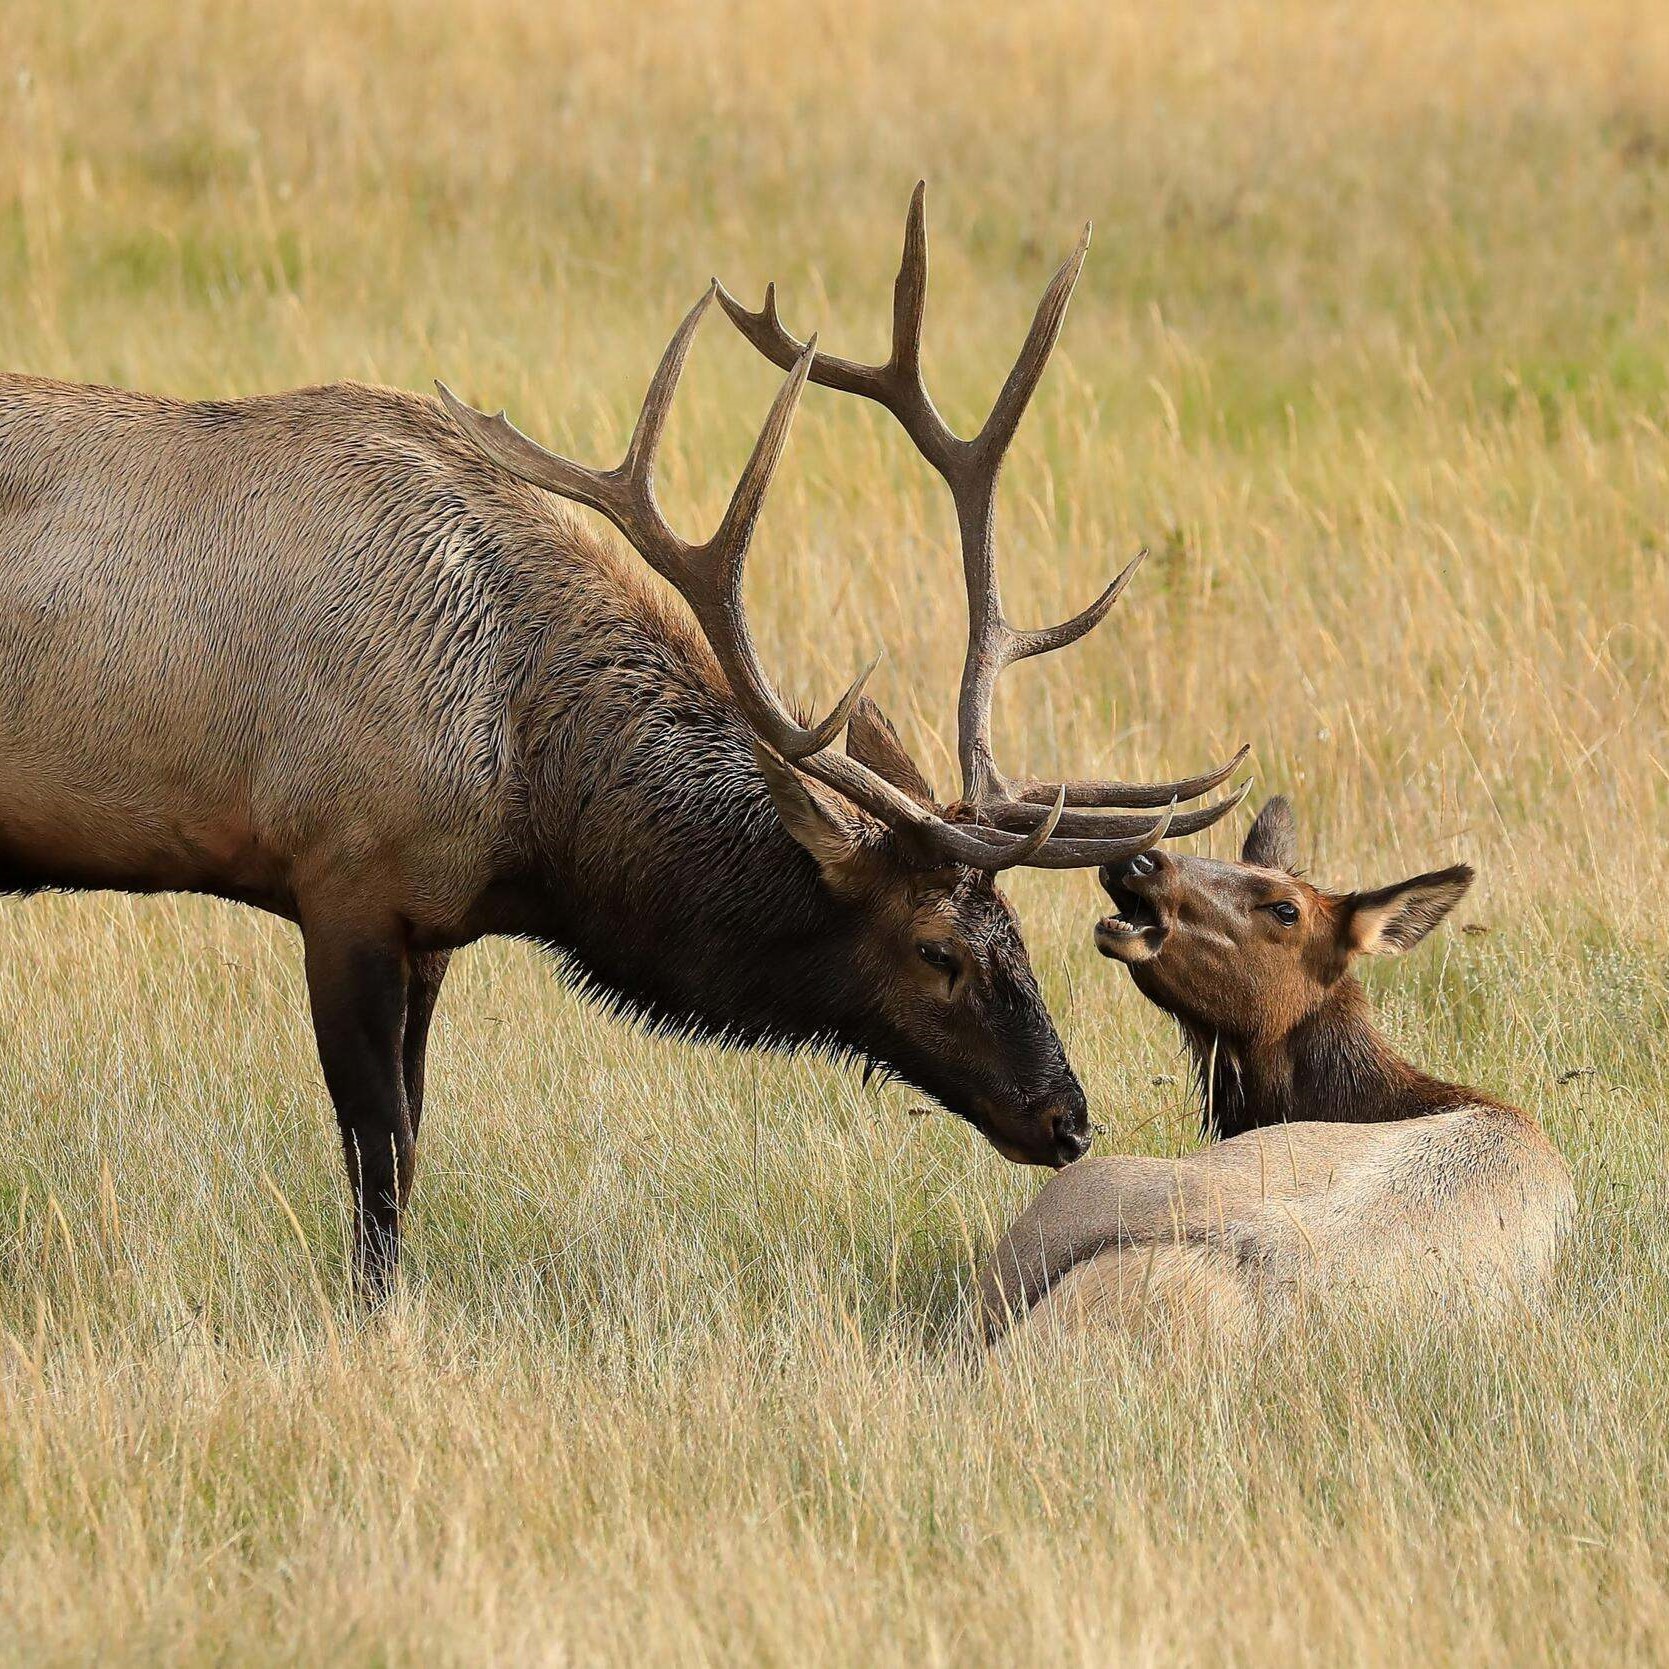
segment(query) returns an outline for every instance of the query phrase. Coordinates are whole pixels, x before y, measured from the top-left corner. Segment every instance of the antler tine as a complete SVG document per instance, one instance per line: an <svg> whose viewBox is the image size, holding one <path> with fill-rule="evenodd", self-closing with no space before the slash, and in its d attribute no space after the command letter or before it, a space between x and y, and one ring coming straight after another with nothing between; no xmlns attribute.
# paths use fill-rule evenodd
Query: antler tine
<svg viewBox="0 0 1669 1669"><path fill-rule="evenodd" d="M921 338L928 272L924 182L918 180L908 211L903 250L895 283L892 345L885 363L866 364L819 352L813 362L809 379L818 385L873 400L892 413L928 462L956 490L958 480L966 473L973 443L956 435L934 406L921 375ZM749 343L780 368L787 368L804 346L783 326L778 312L775 283L770 283L759 311L748 310L719 283L717 291L720 307Z"/></svg>
<svg viewBox="0 0 1669 1669"><path fill-rule="evenodd" d="M741 573L756 524L786 441L817 348L815 332L775 397L717 531L703 549L714 554L714 576L723 592L732 595L739 611Z"/></svg>
<svg viewBox="0 0 1669 1669"><path fill-rule="evenodd" d="M503 409L492 416L461 401L443 381L436 380L435 388L454 424L481 454L504 471L530 483L603 512L619 524L610 487L617 484L617 473L587 471L544 449L509 421ZM658 551L653 555L643 553L657 567L662 555Z"/></svg>
<svg viewBox="0 0 1669 1669"><path fill-rule="evenodd" d="M1039 303L1022 348L974 445L1000 462L1039 383L1064 325L1066 313L1091 242L1091 224L1086 222L1075 249L1054 276Z"/></svg>
<svg viewBox="0 0 1669 1669"><path fill-rule="evenodd" d="M1178 832L1173 804L1149 825L1136 824L1136 832L1120 838L1059 838L1055 811L1064 804L1058 794L1056 807L1048 808L1039 827L1024 836L981 825L948 821L923 807L845 755L829 752L806 759L799 768L824 782L892 826L910 829L933 849L939 860L995 872L1020 865L1048 868L1092 867L1129 858ZM1242 794L1207 811L1187 815L1200 828L1221 818L1243 798Z"/></svg>
<svg viewBox="0 0 1669 1669"><path fill-rule="evenodd" d="M1181 802L1198 798L1224 783L1249 758L1250 744L1243 744L1229 760L1206 772L1175 781L1146 784L1100 779L1070 780L1063 783L1025 782L1012 785L1012 804L1042 810L1056 789L1064 786L1068 808L1124 807L1129 808L1157 807L1175 799Z"/></svg>
<svg viewBox="0 0 1669 1669"><path fill-rule="evenodd" d="M768 361L787 371L808 345L791 334L782 323L777 305L775 283L768 283L760 310L748 310L715 278L716 291L721 309L743 335ZM821 386L878 400L874 387L887 367L866 365L818 351L809 379Z"/></svg>
<svg viewBox="0 0 1669 1669"><path fill-rule="evenodd" d="M1144 546L1093 603L1073 617L1052 627L1024 630L1010 628L1005 665L1067 647L1084 637L1104 620L1148 554Z"/></svg>
<svg viewBox="0 0 1669 1669"><path fill-rule="evenodd" d="M714 296L712 284L681 321L662 356L650 384L623 460L611 470L593 470L549 451L511 424L502 410L492 418L459 400L442 381L435 386L450 416L467 438L494 464L533 485L606 514L656 571L682 591L701 577L691 559L701 554L669 526L656 503L653 483L655 456L694 335Z"/></svg>
<svg viewBox="0 0 1669 1669"><path fill-rule="evenodd" d="M1033 867L1061 869L1095 867L1124 860L1156 846L1173 833L1174 806L1167 808L1144 833L1124 840L1079 840L1056 836L1026 861Z"/></svg>
<svg viewBox="0 0 1669 1669"><path fill-rule="evenodd" d="M503 412L491 417L463 403L441 382L436 385L445 407L465 436L494 464L533 485L596 509L612 520L647 562L680 592L695 615L748 722L761 739L787 760L801 760L827 748L846 724L879 655L822 721L807 728L794 718L762 669L747 624L741 589L746 556L816 350L814 337L799 353L773 403L717 531L702 545L691 545L672 529L657 505L653 482L656 454L694 333L717 290L716 281L681 321L654 374L622 462L610 471L590 470L543 448L509 423Z"/></svg>
<svg viewBox="0 0 1669 1669"><path fill-rule="evenodd" d="M890 366L895 372L914 381L925 400L926 392L921 379L921 348L929 267L925 215L925 181L917 181L907 213L904 245L894 291L893 339Z"/></svg>
<svg viewBox="0 0 1669 1669"><path fill-rule="evenodd" d="M1047 812L1039 828L1023 836L1009 832L949 821L917 803L884 779L842 753L830 751L804 758L797 767L833 788L893 828L912 832L939 863L955 863L994 872L1020 864L1048 867L1077 867L1115 861L1135 854L1163 836L1168 814L1137 839L1076 841L1063 848L1052 839L1054 827ZM1056 862L1057 847L1070 861Z"/></svg>
<svg viewBox="0 0 1669 1669"><path fill-rule="evenodd" d="M1146 826L1145 820L1105 809L1105 803L1093 809L1072 809L1069 784L1037 785L1037 795L1051 788L1067 807L1058 821L1059 836L1089 839L1116 839L1128 837ZM1010 800L983 808L980 816L992 827L1027 835L1051 815L1053 802ZM1171 830L1172 839L1199 832L1215 824L1241 803L1253 784L1249 777L1230 793L1205 806L1177 814ZM1165 799L1149 801L1149 805L1174 804L1181 796L1172 795ZM1169 785L1129 785L1156 792ZM1199 779L1189 779L1181 785L1186 788Z"/></svg>
<svg viewBox="0 0 1669 1669"><path fill-rule="evenodd" d="M994 872L1033 863L1054 835L1064 812L1064 794L1059 794L1046 816L1029 835L982 867Z"/></svg>
<svg viewBox="0 0 1669 1669"><path fill-rule="evenodd" d="M707 290L682 319L653 375L618 474L639 484L651 506L654 502L654 473L658 449L693 338L717 291L716 280L710 280Z"/></svg>

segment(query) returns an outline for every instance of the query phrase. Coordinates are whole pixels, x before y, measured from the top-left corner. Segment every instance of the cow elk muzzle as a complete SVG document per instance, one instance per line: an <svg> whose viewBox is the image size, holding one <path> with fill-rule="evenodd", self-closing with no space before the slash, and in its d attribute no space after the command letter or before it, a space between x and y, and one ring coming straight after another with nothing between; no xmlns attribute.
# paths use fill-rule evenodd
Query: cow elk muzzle
<svg viewBox="0 0 1669 1669"><path fill-rule="evenodd" d="M1119 863L1102 866L1097 877L1115 908L1098 922L1094 933L1097 949L1106 957L1131 965L1158 957L1171 930L1171 917L1167 907L1167 895L1176 873L1174 866L1162 852L1143 852Z"/></svg>

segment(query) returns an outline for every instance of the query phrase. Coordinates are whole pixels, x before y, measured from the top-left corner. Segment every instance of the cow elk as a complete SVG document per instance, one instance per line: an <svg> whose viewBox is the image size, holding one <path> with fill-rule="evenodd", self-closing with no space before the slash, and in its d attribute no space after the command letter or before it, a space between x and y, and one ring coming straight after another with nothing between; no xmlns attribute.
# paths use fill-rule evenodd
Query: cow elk
<svg viewBox="0 0 1669 1669"><path fill-rule="evenodd" d="M1567 1165L1528 1116L1480 1091L1435 1079L1401 1058L1373 1024L1364 992L1348 969L1358 955L1407 951L1442 921L1473 880L1464 864L1365 893L1327 894L1297 875L1292 810L1277 797L1255 819L1239 863L1147 852L1107 867L1100 878L1116 909L1095 929L1098 948L1127 967L1140 990L1179 1022L1202 1089L1202 1119L1230 1136L1179 1158L1087 1158L1050 1181L997 1247L980 1278L986 1336L1001 1339L1022 1316L1031 1335L1071 1332L1091 1322L1159 1326L1219 1339L1246 1340L1310 1303L1361 1314L1407 1305L1501 1313L1535 1299L1546 1287L1575 1206Z"/></svg>
<svg viewBox="0 0 1669 1669"><path fill-rule="evenodd" d="M0 891L87 888L204 893L253 905L299 924L316 1038L354 1189L359 1271L373 1296L391 1277L415 1160L429 1025L452 952L489 933L545 944L586 990L651 1025L743 1045L820 1050L896 1073L975 1125L1009 1158L1060 1166L1088 1145L1085 1100L1039 994L1016 921L993 878L1008 866L1079 867L1113 863L1215 822L1240 796L1178 815L1239 762L1173 783L1004 781L991 761L989 703L1002 666L1079 639L1107 615L1127 574L1075 619L1042 631L1014 631L1000 607L991 525L997 473L1060 330L1083 246L1051 284L987 425L969 442L941 425L918 379L926 236L919 189L911 209L890 366L870 373L791 344L788 374L716 533L695 545L671 528L655 498L656 450L708 293L681 323L656 371L623 461L611 470L582 469L460 402L345 384L222 403L184 403L21 376L0 377ZM858 682L820 723L802 723L759 663L742 608L743 565L805 381L851 384L890 403L958 494L972 621L959 710L963 798L942 807ZM679 604L551 495L600 510L682 598Z"/></svg>

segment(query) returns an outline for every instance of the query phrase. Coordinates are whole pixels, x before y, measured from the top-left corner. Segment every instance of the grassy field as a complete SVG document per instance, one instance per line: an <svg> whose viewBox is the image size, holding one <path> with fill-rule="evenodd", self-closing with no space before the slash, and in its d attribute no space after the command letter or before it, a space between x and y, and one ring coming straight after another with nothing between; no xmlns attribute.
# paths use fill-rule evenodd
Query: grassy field
<svg viewBox="0 0 1669 1669"><path fill-rule="evenodd" d="M0 12L0 365L185 394L230 395L348 376L425 388L437 373L584 458L613 456L662 342L713 270L750 298L776 276L790 325L858 356L881 348L905 200L926 174L935 254L928 365L954 420L982 417L1046 277L1089 215L1096 240L1062 346L1004 484L1008 590L1024 622L1076 607L1141 543L1155 555L1102 639L1013 679L998 721L1014 762L1180 768L1250 739L1261 782L1298 800L1324 881L1377 883L1466 855L1484 880L1440 941L1373 979L1390 1030L1423 1061L1517 1100L1543 1119L1576 1168L1583 1220L1553 1308L1509 1336L1299 1337L1245 1360L1115 1344L981 1372L959 1346L974 1262L1037 1185L958 1126L830 1070L650 1041L582 1006L531 952L488 945L462 958L441 1005L405 1293L383 1321L361 1323L344 1289L344 1188L289 929L225 906L98 897L0 905L0 1661L686 1662L1565 1663L1669 1659L1669 1278L1664 1118L1669 1072L1669 10L1627 0L1511 4L914 5L619 4L7 0ZM961 625L948 506L885 420L813 390L761 533L750 594L783 685L825 699L877 642L890 651L875 686L945 782ZM1172 1152L1196 1140L1171 1031L1091 949L1092 880L1022 874L1011 890L1109 1149ZM691 528L713 522L776 380L718 320L706 327L669 440L664 496Z"/></svg>

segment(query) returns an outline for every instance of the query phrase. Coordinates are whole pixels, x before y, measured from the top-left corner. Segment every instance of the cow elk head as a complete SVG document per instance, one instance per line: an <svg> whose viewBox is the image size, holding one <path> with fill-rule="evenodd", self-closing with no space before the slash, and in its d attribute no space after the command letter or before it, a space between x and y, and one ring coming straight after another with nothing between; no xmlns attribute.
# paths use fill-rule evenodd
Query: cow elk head
<svg viewBox="0 0 1669 1669"><path fill-rule="evenodd" d="M1403 952L1420 943L1456 905L1472 883L1474 871L1464 863L1364 892L1326 893L1298 873L1295 818L1288 800L1276 796L1263 807L1247 835L1239 863L1161 852L1140 853L1103 867L1099 878L1116 909L1096 926L1095 941L1103 955L1125 964L1142 993L1181 1021L1187 1032L1237 1050L1275 1050L1342 994L1355 999L1349 968L1360 955Z"/></svg>

